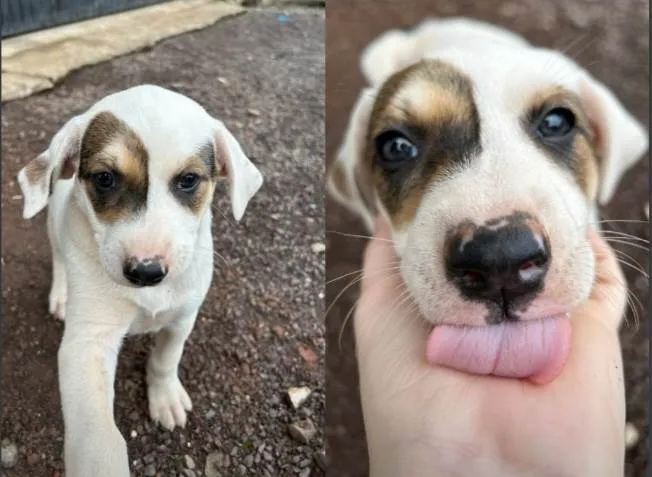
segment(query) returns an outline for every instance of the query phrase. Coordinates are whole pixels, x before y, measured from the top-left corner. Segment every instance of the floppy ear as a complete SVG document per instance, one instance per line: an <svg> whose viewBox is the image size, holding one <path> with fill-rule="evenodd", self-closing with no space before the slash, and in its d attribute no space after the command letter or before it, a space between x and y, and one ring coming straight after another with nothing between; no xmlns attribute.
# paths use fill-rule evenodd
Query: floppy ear
<svg viewBox="0 0 652 477"><path fill-rule="evenodd" d="M587 74L580 80L580 94L586 111L596 136L596 142L601 162L599 166L600 174L600 183L598 195L598 202L603 205L608 203L611 199L621 178L627 170L637 162L648 149L648 134L643 125L636 120L624 107L613 93L602 84Z"/></svg>
<svg viewBox="0 0 652 477"><path fill-rule="evenodd" d="M56 181L60 179L69 179L76 173L79 163L80 144L83 131L83 121L82 116L76 116L67 122L55 135L51 141L48 149L32 160L18 173L17 180L24 198L23 218L28 219L33 217L47 205L49 197Z"/></svg>
<svg viewBox="0 0 652 477"><path fill-rule="evenodd" d="M238 142L221 121L214 119L216 160L220 169L220 174L227 177L229 181L230 195L233 215L236 221L240 221L250 200L262 185L263 181L262 175L245 154Z"/></svg>
<svg viewBox="0 0 652 477"><path fill-rule="evenodd" d="M495 43L506 44L514 46L529 46L528 42L518 35L500 27L480 21L454 17L443 19L432 19L426 20L410 30L391 30L383 34L369 44L363 52L360 64L361 69L367 81L373 86L378 86L393 74L419 61L431 52L441 49L459 46L470 48L477 44Z"/></svg>
<svg viewBox="0 0 652 477"><path fill-rule="evenodd" d="M375 90L368 88L361 92L352 112L343 141L328 174L327 185L328 190L333 197L350 211L362 218L368 230L372 232L374 219L378 212L376 206L377 202L369 173L365 174L364 168L360 167L366 138L369 121L374 102Z"/></svg>

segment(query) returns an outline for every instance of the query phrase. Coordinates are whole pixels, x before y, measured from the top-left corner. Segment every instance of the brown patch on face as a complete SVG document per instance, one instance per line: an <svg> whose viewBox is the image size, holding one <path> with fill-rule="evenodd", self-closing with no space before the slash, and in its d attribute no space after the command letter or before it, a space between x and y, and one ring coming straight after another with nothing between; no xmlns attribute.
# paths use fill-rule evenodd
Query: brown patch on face
<svg viewBox="0 0 652 477"><path fill-rule="evenodd" d="M136 213L146 205L148 186L148 153L140 138L132 129L110 112L101 112L92 119L82 139L80 156L79 177L85 187L98 218L106 222L113 222L124 219ZM103 173L113 174L116 186L106 189L97 186L94 178Z"/></svg>
<svg viewBox="0 0 652 477"><path fill-rule="evenodd" d="M596 200L599 178L599 159L595 134L586 114L583 109L580 98L575 94L559 86L552 86L545 89L537 91L529 102L526 114L523 123L535 142L539 146L557 163L567 167L586 196L590 200ZM560 107L570 110L575 118L575 130L565 141L546 141L536 135L536 125L548 112Z"/></svg>
<svg viewBox="0 0 652 477"><path fill-rule="evenodd" d="M471 82L465 75L447 63L436 60L423 60L390 77L379 91L371 115L363 163L359 167L365 170L395 226L400 227L412 220L428 187L433 183L444 179L453 172L468 163L472 157L480 153L480 122L473 98L473 90ZM388 131L398 131L419 149L418 155L413 159L391 170L383 166L378 138Z"/></svg>
<svg viewBox="0 0 652 477"><path fill-rule="evenodd" d="M180 170L173 177L170 183L170 190L180 203L191 210L196 215L201 215L211 200L214 188L215 182L220 176L215 158L214 149L212 144L207 144L201 148L197 154L188 159ZM198 179L198 184L193 190L185 190L180 187L184 177L190 175L195 175Z"/></svg>

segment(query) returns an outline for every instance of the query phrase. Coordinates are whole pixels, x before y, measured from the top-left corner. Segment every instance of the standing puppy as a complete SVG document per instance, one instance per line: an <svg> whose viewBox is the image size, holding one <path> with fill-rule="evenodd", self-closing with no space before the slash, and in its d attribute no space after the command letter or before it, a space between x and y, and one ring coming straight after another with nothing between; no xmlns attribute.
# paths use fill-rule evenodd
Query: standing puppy
<svg viewBox="0 0 652 477"><path fill-rule="evenodd" d="M66 322L59 354L59 378L65 428L65 464L67 477L129 477L127 446L115 423L113 413L113 384L119 349L124 335L157 331L156 343L146 367L150 416L168 429L184 425L192 402L176 374L184 346L211 282L213 269L213 243L211 233L211 202L217 180L228 176L234 218L240 220L248 202L262 185L262 176L224 125L191 99L156 86L142 85L107 96L82 114L69 120L52 140L48 149L26 165L17 176L24 198L23 218L30 219L48 204L48 231L53 253L53 279L49 300L50 312Z"/></svg>

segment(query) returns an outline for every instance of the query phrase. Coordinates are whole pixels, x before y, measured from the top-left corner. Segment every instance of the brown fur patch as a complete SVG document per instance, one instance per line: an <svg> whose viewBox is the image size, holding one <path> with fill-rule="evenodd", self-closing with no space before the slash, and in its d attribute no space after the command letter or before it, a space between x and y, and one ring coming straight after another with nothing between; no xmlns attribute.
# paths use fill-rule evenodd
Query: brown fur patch
<svg viewBox="0 0 652 477"><path fill-rule="evenodd" d="M123 122L110 112L106 111L98 114L91 120L82 140L80 157L79 176L85 186L98 218L106 222L113 222L124 219L135 213L146 205L148 186L148 152L137 134ZM102 172L112 172L116 177L116 186L114 191L99 191L95 186L92 179L93 175Z"/></svg>
<svg viewBox="0 0 652 477"><path fill-rule="evenodd" d="M545 112L557 107L563 107L572 111L576 119L576 132L567 148L561 147L550 147L535 138L535 140L552 159L557 163L561 162L569 167L576 181L589 200L595 200L597 193L599 178L599 159L597 151L596 136L582 106L581 99L575 94L557 85L537 91L528 103L525 119L526 128L531 128L533 122L539 119Z"/></svg>
<svg viewBox="0 0 652 477"><path fill-rule="evenodd" d="M173 177L170 183L170 189L180 203L187 207L196 215L201 215L211 200L215 184L219 174L212 144L201 148L197 155L190 157ZM200 182L197 188L191 193L187 193L179 189L177 186L178 181L185 175L191 173L199 176ZM210 151L207 149L210 145Z"/></svg>
<svg viewBox="0 0 652 477"><path fill-rule="evenodd" d="M381 201L386 208L395 226L400 227L412 220L428 186L434 182L441 180L480 151L480 124L473 98L473 90L471 82L465 75L447 63L436 60L423 60L390 77L379 91L371 115L363 163L359 166L370 176ZM375 139L379 134L390 129L399 129L410 133L418 143L420 153L416 159L398 170L389 172L378 165Z"/></svg>

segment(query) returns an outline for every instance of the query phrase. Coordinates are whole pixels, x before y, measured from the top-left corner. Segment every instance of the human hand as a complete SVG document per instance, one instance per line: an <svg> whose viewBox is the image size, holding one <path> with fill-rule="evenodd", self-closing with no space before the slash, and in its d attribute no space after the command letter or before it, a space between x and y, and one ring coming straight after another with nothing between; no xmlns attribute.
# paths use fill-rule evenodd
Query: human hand
<svg viewBox="0 0 652 477"><path fill-rule="evenodd" d="M381 224L366 251L362 290L355 317L355 327L362 404L370 461L371 477L469 476L486 477L532 476L613 477L622 476L624 465L625 400L622 360L618 331L626 303L625 280L612 250L595 232L589 234L596 259L596 280L591 297L571 314L571 352L561 374L552 382L543 386L524 380L473 375L426 363L425 345L430 328L410 302L397 268L398 262L387 227Z"/></svg>

